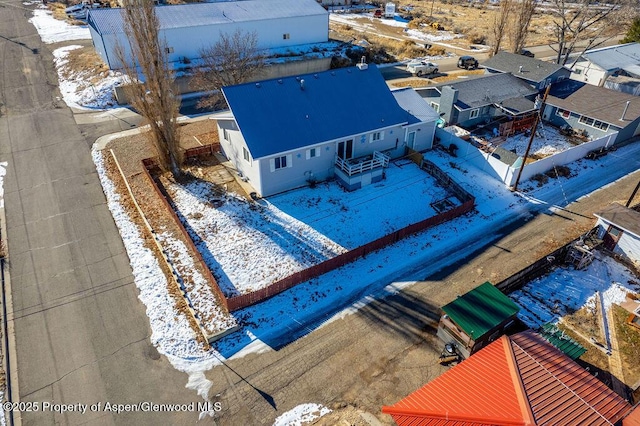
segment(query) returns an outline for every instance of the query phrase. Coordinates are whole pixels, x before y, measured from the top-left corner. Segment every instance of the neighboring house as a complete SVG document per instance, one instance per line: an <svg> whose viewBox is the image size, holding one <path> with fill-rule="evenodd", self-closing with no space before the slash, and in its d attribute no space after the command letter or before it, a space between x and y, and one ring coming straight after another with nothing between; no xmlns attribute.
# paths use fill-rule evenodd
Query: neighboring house
<svg viewBox="0 0 640 426"><path fill-rule="evenodd" d="M634 96L572 80L567 80L552 86L543 111L543 119L552 123L559 127L567 126L583 131L592 139L596 139L606 135L619 132L611 143L621 142L640 134L640 97Z"/></svg>
<svg viewBox="0 0 640 426"><path fill-rule="evenodd" d="M503 336L485 348L392 406L382 407L382 412L390 414L398 425L425 426L532 425L617 425L626 415L629 421L622 424L632 426L638 417L630 404L582 367L559 351L536 333L526 331L510 336Z"/></svg>
<svg viewBox="0 0 640 426"><path fill-rule="evenodd" d="M617 203L613 203L604 209L593 214L597 217L597 225L600 228L598 237L603 239L605 248L619 254L623 255L640 266L640 212L623 206Z"/></svg>
<svg viewBox="0 0 640 426"><path fill-rule="evenodd" d="M224 87L222 90L230 109L231 117L216 117L221 146L226 157L234 164L238 171L253 187L260 196L267 196L324 180L336 176L341 184L350 190L381 180L389 159L403 156L407 145L420 152L431 148L438 114L410 89L391 92L376 66L360 64L356 67L336 69L324 72Z"/></svg>
<svg viewBox="0 0 640 426"><path fill-rule="evenodd" d="M603 86L609 77L618 75L629 76L636 78L640 78L640 43L630 43L619 45L585 51L572 67L571 79L588 83L588 84L598 86Z"/></svg>
<svg viewBox="0 0 640 426"><path fill-rule="evenodd" d="M500 337L516 320L516 316L520 308L508 297L490 283L486 282L461 296L443 307L444 314L440 320L437 331L437 336L447 344L454 344L459 353L466 358L486 345Z"/></svg>
<svg viewBox="0 0 640 426"><path fill-rule="evenodd" d="M219 40L220 34L231 34L238 30L248 33L256 32L259 48L279 48L312 43L326 42L328 38L328 12L314 0L245 0L210 3L199 3L159 6L154 7L160 24L159 38L165 42L169 61L174 62L200 58L200 50L213 45ZM95 49L111 70L122 68L115 52L117 44L122 45L127 55L130 50L124 28L122 9L116 8L91 10L87 20Z"/></svg>
<svg viewBox="0 0 640 426"><path fill-rule="evenodd" d="M619 305L629 313L626 322L630 325L640 329L640 301L631 299L627 298L624 302Z"/></svg>
<svg viewBox="0 0 640 426"><path fill-rule="evenodd" d="M481 65L491 74L498 73L510 73L516 77L524 81L541 91L548 86L569 78L571 72L563 66L518 54L503 52L499 52Z"/></svg>
<svg viewBox="0 0 640 426"><path fill-rule="evenodd" d="M450 125L458 125L462 127L472 127L476 125L492 121L503 116L514 118L530 114L535 110L534 101L538 91L520 79L508 73L489 75L477 78L446 83L417 91L436 111L442 114L443 119Z"/></svg>

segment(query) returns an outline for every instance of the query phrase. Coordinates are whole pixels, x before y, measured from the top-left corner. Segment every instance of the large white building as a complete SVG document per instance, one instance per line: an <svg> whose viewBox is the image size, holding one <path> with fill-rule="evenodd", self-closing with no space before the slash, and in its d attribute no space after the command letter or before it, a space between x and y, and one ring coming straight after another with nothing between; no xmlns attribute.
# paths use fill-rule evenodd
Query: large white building
<svg viewBox="0 0 640 426"><path fill-rule="evenodd" d="M201 3L159 6L155 8L160 26L160 38L165 40L169 62L176 62L186 59L191 60L199 58L201 49L215 44L219 39L221 34L232 34L238 29L247 33L256 32L258 40L258 47L262 49L272 49L328 41L328 31L329 19L328 12L314 0L243 0L239 1L212 3ZM120 62L116 57L115 50L118 43L128 52L129 46L124 29L122 8L91 10L88 17L88 23L94 46L98 53L111 69L118 69L122 67Z"/></svg>

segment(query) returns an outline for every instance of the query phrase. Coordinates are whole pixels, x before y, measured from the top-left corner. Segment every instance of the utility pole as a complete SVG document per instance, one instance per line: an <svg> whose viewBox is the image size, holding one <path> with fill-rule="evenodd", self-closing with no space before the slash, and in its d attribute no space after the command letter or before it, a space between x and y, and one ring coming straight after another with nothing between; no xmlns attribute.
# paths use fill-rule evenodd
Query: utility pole
<svg viewBox="0 0 640 426"><path fill-rule="evenodd" d="M633 199L640 188L640 181L639 181L631 195L626 204L625 207L629 207Z"/></svg>
<svg viewBox="0 0 640 426"><path fill-rule="evenodd" d="M529 152L534 139L537 126L540 120L540 112L544 107L551 85L548 85L546 89L539 109L536 114L532 128L530 137L524 156L522 163L517 176L516 181L511 191L516 191L520 180L523 169L524 169Z"/></svg>

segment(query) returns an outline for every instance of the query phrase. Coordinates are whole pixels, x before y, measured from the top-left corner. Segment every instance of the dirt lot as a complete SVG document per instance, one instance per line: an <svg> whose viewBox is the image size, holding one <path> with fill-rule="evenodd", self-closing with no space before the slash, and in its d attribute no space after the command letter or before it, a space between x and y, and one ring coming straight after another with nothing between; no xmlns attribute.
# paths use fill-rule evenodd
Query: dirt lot
<svg viewBox="0 0 640 426"><path fill-rule="evenodd" d="M441 48L451 52L451 47L469 49L473 46L480 48L494 44L492 32L493 23L498 13L498 6L483 1L455 3L449 0L428 2L417 2L410 0L395 1L397 13L413 16L413 22L409 23L409 28L416 28L422 32L436 36L443 34L432 26L438 26L445 31L458 36L454 39L430 42L435 49L427 53L432 55L441 54ZM332 22L330 28L345 39L367 40L375 48L382 46L399 59L421 56L427 54L426 50L417 48L416 44L401 41L406 37L402 27L387 25L380 19L370 19L371 12L355 20L353 25ZM539 6L532 19L525 45L532 46L549 44L557 41L554 36L554 17L548 7ZM617 22L619 25L611 26L611 30L615 35L622 28L626 28L626 23ZM506 50L510 49L509 41L511 38L508 33L504 37L502 48ZM361 25L372 26L371 30L364 34L359 30Z"/></svg>

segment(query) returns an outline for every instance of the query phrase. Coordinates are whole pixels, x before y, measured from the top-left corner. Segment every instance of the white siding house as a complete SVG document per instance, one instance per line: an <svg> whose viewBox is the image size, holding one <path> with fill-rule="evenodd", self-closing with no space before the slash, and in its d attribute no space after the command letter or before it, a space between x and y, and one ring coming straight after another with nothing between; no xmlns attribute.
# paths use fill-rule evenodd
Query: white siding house
<svg viewBox="0 0 640 426"><path fill-rule="evenodd" d="M572 67L571 79L585 82L589 84L602 87L607 79L611 76L620 74L632 76L640 79L640 43L627 43L629 44L619 45L586 51Z"/></svg>
<svg viewBox="0 0 640 426"><path fill-rule="evenodd" d="M640 265L640 212L623 206L615 202L603 210L594 214L597 218L597 224L600 228L598 236L604 240L604 246L616 253L623 255L638 265Z"/></svg>
<svg viewBox="0 0 640 426"><path fill-rule="evenodd" d="M185 59L192 60L200 57L200 50L214 44L219 40L220 34L231 34L238 29L246 33L256 32L260 49L279 48L305 44L326 42L328 38L328 12L314 0L242 0L238 1L211 3L199 3L157 6L155 10L160 24L160 37L166 44L169 62L177 62ZM124 28L122 9L92 9L87 19L94 46L97 52L111 69L120 69L121 65L115 55L116 44L120 43L128 53L129 48Z"/></svg>
<svg viewBox="0 0 640 426"><path fill-rule="evenodd" d="M244 84L222 88L232 116L217 118L221 147L225 155L260 196L267 196L328 179L337 175L341 184L350 190L381 180L389 160L404 155L406 146L412 144L417 151L431 148L438 115L414 91L392 94L377 68L364 66L340 69L314 74ZM400 106L413 104L413 111L408 111Z"/></svg>

